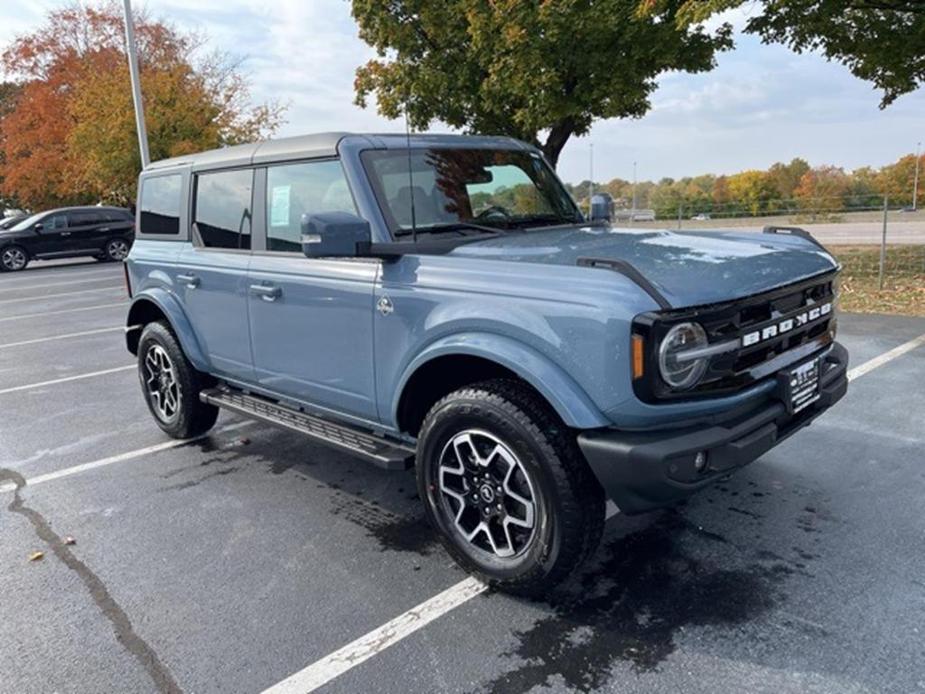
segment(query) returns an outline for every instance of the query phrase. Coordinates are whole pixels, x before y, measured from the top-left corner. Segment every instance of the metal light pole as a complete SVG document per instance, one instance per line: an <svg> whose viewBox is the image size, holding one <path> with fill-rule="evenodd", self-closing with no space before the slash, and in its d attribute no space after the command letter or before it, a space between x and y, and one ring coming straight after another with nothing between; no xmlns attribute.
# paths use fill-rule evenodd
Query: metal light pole
<svg viewBox="0 0 925 694"><path fill-rule="evenodd" d="M123 0L125 20L126 46L129 65L135 114L136 125L138 136L142 168L146 168L150 164L150 159L139 73L138 61L133 22L130 0Z"/></svg>
<svg viewBox="0 0 925 694"><path fill-rule="evenodd" d="M915 162L915 168L914 185L912 207L913 211L917 211L917 202L919 181L920 159L921 142L917 143Z"/></svg>

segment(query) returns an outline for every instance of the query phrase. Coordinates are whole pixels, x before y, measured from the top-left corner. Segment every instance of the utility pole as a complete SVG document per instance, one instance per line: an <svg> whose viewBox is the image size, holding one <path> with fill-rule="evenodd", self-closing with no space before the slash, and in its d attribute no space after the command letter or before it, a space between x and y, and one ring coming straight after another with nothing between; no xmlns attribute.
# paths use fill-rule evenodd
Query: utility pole
<svg viewBox="0 0 925 694"><path fill-rule="evenodd" d="M588 197L589 212L588 213L588 220L592 219L593 209L592 203L593 189L593 143L589 143L589 174Z"/></svg>
<svg viewBox="0 0 925 694"><path fill-rule="evenodd" d="M913 211L917 211L917 202L919 181L920 157L921 141L917 143L916 151L914 185L912 207Z"/></svg>
<svg viewBox="0 0 925 694"><path fill-rule="evenodd" d="M633 163L633 176L632 199L632 207L634 214L637 208L637 163L635 160Z"/></svg>
<svg viewBox="0 0 925 694"><path fill-rule="evenodd" d="M125 20L126 48L129 65L137 130L142 168L146 168L150 164L150 159L139 73L137 50L135 40L134 27L130 0L123 0Z"/></svg>

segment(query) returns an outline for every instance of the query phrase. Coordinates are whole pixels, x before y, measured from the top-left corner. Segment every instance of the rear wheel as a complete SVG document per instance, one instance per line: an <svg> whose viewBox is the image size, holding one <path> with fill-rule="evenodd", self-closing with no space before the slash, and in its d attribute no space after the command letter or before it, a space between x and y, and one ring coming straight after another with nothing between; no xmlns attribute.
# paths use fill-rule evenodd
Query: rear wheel
<svg viewBox="0 0 925 694"><path fill-rule="evenodd" d="M419 439L417 469L419 490L430 519L451 555L465 568L499 589L526 595L538 595L566 577L595 549L602 535L605 497L578 449L572 433L542 399L530 389L515 381L493 380L456 391L437 403L427 415Z"/></svg>
<svg viewBox="0 0 925 694"><path fill-rule="evenodd" d="M145 327L140 338L138 348L138 372L142 390L146 403L158 426L172 437L182 439L194 437L206 432L214 425L219 411L217 407L203 403L199 399L200 390L211 385L212 378L196 370L187 359L171 330L163 322L152 322Z"/></svg>
<svg viewBox="0 0 925 694"><path fill-rule="evenodd" d="M29 255L21 246L8 246L0 250L0 271L13 272L23 270L27 265L29 261Z"/></svg>
<svg viewBox="0 0 925 694"><path fill-rule="evenodd" d="M116 262L124 261L128 255L130 250L130 245L125 239L119 238L115 238L109 240L104 247L103 253L99 258L100 260Z"/></svg>

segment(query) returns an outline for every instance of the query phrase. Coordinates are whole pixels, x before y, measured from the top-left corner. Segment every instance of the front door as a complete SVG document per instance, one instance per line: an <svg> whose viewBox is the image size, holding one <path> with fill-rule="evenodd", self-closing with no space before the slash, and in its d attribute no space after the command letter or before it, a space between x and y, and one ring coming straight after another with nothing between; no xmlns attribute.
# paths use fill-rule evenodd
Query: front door
<svg viewBox="0 0 925 694"><path fill-rule="evenodd" d="M195 187L192 233L192 243L184 248L177 263L176 290L188 315L199 343L215 374L234 380L251 383L253 375L247 316L247 274L251 259L250 248L253 172L251 168L195 175L193 183Z"/></svg>
<svg viewBox="0 0 925 694"><path fill-rule="evenodd" d="M67 215L62 212L49 215L41 220L41 229L36 230L36 237L32 246L32 255L39 257L51 257L66 252L71 246Z"/></svg>
<svg viewBox="0 0 925 694"><path fill-rule="evenodd" d="M341 166L336 159L268 167L266 177L266 251L254 253L250 266L247 299L256 379L263 388L286 397L368 421L377 419L374 393L372 334L374 286L380 263L372 259L307 259L301 252L300 221L303 214L337 211L356 212Z"/></svg>

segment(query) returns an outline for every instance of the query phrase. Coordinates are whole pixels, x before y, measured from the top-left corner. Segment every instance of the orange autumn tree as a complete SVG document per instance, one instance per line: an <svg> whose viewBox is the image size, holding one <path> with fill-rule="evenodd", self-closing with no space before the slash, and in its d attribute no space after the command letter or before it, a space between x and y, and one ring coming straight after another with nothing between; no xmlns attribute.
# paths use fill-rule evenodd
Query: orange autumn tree
<svg viewBox="0 0 925 694"><path fill-rule="evenodd" d="M102 202L126 204L133 198L140 166L120 4L109 2L96 6L71 5L48 14L45 24L33 33L18 37L0 58L0 65L7 80L18 84L14 104L0 116L0 198L15 199L28 208L40 209L59 205ZM266 137L279 126L282 110L276 103L250 107L248 85L235 64L221 54L202 55L204 40L199 36L182 32L141 12L135 18L142 86L152 160Z"/></svg>

